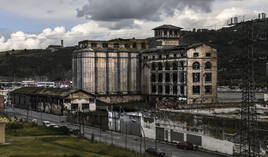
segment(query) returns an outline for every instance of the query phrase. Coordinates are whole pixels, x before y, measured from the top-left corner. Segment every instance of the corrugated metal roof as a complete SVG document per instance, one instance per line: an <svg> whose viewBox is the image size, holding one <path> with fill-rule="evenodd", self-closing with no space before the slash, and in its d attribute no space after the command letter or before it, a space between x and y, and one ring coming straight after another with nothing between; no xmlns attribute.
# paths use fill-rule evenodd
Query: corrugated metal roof
<svg viewBox="0 0 268 157"><path fill-rule="evenodd" d="M75 89L67 88L69 89L63 88L47 88L31 87L24 87L15 90L10 93L13 94L17 94L34 95L41 95L48 96L61 97L65 97L71 94L72 93L76 92L81 91L90 95L94 95L79 89Z"/></svg>

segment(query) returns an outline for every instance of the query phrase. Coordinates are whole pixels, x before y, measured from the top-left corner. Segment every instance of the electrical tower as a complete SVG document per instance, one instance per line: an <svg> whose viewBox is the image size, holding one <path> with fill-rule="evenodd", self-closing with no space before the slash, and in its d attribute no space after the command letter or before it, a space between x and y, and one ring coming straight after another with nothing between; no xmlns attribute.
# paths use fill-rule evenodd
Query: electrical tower
<svg viewBox="0 0 268 157"><path fill-rule="evenodd" d="M245 45L247 49L247 58L246 65L244 65L245 68L243 80L242 100L241 111L240 134L240 157L259 157L260 155L260 145L258 133L257 108L256 110L256 106L255 90L254 67L254 43L255 39L254 30L254 20L250 21L248 21L243 24L243 32L246 32L247 36L246 40L245 41Z"/></svg>

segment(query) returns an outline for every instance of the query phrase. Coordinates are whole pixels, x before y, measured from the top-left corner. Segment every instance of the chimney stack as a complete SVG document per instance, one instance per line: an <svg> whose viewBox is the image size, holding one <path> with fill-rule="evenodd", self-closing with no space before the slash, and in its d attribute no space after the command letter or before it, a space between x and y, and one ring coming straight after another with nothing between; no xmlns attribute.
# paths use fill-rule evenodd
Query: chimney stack
<svg viewBox="0 0 268 157"><path fill-rule="evenodd" d="M61 40L61 47L64 47L64 42L65 41Z"/></svg>

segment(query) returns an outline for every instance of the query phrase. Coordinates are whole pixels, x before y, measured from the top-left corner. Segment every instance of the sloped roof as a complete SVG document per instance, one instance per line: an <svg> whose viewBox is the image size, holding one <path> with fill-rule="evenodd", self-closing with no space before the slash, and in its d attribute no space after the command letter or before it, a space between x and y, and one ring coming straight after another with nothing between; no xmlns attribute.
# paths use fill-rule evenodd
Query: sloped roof
<svg viewBox="0 0 268 157"><path fill-rule="evenodd" d="M159 26L153 29L154 30L163 29L167 29L180 30L183 28L172 25L162 25L160 26Z"/></svg>
<svg viewBox="0 0 268 157"><path fill-rule="evenodd" d="M62 97L66 97L71 94L77 92L81 91L88 94L93 96L93 94L91 94L85 91L79 89L63 88L47 88L31 87L24 87L15 90L10 93L12 94L16 94L33 95L40 95L47 96Z"/></svg>

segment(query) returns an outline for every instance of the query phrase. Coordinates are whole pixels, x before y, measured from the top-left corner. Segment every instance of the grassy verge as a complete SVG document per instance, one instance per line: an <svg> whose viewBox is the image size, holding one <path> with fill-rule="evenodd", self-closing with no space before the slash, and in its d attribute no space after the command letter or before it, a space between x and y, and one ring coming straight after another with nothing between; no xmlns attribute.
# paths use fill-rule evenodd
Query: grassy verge
<svg viewBox="0 0 268 157"><path fill-rule="evenodd" d="M50 128L46 128L38 126L32 126L28 124L23 124L23 128L7 129L7 140L8 144L0 145L0 156L3 157L132 157L143 156L140 154L136 153L110 145L107 145L102 143L92 142L88 140L74 136L64 135L56 129Z"/></svg>

